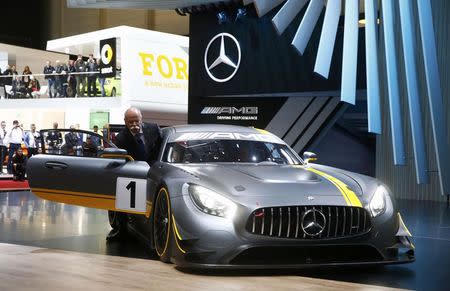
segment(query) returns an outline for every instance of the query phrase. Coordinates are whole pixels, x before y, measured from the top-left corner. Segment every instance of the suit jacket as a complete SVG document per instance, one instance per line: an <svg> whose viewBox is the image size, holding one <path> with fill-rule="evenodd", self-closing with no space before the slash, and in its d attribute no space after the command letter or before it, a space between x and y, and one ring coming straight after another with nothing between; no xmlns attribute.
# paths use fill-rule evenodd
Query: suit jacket
<svg viewBox="0 0 450 291"><path fill-rule="evenodd" d="M150 165L157 160L162 141L159 126L153 123L143 123L142 129L145 142L145 146L147 154L147 161ZM124 129L120 131L116 138L115 144L119 148L127 150L128 154L137 160L138 152L138 145L136 140L128 128L124 128Z"/></svg>

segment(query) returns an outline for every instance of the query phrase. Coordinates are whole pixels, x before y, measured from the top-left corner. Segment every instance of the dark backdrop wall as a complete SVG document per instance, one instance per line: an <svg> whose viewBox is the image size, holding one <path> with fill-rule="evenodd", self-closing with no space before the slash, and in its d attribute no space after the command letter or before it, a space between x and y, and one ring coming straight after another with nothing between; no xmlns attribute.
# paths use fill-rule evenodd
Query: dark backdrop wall
<svg viewBox="0 0 450 291"><path fill-rule="evenodd" d="M3 43L38 49L45 49L46 45L47 28L47 24L49 20L49 16L46 9L45 1L38 0L34 1L17 0L13 1L2 1L0 5L1 16L0 35L0 43Z"/></svg>
<svg viewBox="0 0 450 291"><path fill-rule="evenodd" d="M328 80L313 72L323 21L324 13L320 16L304 54L300 54L291 44L306 9L305 7L282 35L278 35L271 21L277 10L273 11L262 18L258 18L254 10L248 8L246 17L236 20L235 10L227 10L228 22L219 24L217 11L206 12L190 15L190 74L188 123L211 123L234 124L268 129L284 139L299 153L310 148L319 152L321 163L344 168L367 174L374 175L374 139L365 140L367 131L367 112L357 115L366 130L364 134L359 134L360 128L352 128L352 123L344 122L344 127L326 125L348 117L342 117L345 113L339 100L341 81L343 38L343 18L340 21ZM216 82L208 75L206 67L211 65L219 56L221 43L220 38L210 44L211 40L220 33L228 33L235 37L239 43L242 57L239 69L230 81L222 83ZM363 92L366 86L364 40L364 29L360 29L359 40L357 89ZM224 37L225 53L235 64L238 59L238 52L232 38ZM233 72L233 68L222 64L209 71L217 78L225 78ZM335 159L338 152L343 159ZM314 141L319 136L321 141ZM348 158L351 151L352 159Z"/></svg>
<svg viewBox="0 0 450 291"><path fill-rule="evenodd" d="M328 80L313 72L321 32L324 13L321 15L304 54L300 54L291 44L306 8L296 18L282 35L278 35L271 21L277 10L273 11L262 18L258 18L254 10L249 8L246 17L236 20L235 11L227 11L229 21L220 25L218 21L217 12L206 12L190 15L190 71L188 123L216 122L258 126L264 128L277 112L282 103L292 96L327 96L327 92L335 92L340 90L342 62L343 32L343 19L341 19L338 29L336 43ZM205 54L208 66L219 56L220 48L220 41L213 42L207 53L207 47L211 40L217 35L224 32L233 35L240 44L242 57L240 66L235 76L228 82L220 83L213 81L208 75L205 65ZM236 106L258 106L258 119L243 119L227 120L201 114L204 107L215 106ZM359 42L359 52L357 89L365 89L364 32L361 30ZM225 42L226 54L236 63L238 58L234 43L230 38L224 38ZM233 68L222 64L211 70L214 76L221 78L230 74ZM228 99L231 97L241 97L237 99ZM272 102L273 106L266 106ZM268 97L272 99L263 101Z"/></svg>

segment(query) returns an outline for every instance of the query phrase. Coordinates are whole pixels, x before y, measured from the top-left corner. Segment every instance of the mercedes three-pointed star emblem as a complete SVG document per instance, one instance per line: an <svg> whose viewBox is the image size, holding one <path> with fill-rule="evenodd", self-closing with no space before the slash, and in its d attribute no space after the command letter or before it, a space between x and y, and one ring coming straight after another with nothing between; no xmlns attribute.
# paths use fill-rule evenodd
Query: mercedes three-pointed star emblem
<svg viewBox="0 0 450 291"><path fill-rule="evenodd" d="M305 212L302 217L301 224L302 229L306 235L308 235L314 237L320 234L324 231L326 223L326 218L324 214L320 211L316 209L312 209Z"/></svg>
<svg viewBox="0 0 450 291"><path fill-rule="evenodd" d="M236 38L232 35L228 33L220 33L211 39L206 49L204 57L204 62L206 71L211 79L217 82L223 83L228 81L234 77L238 70L240 65L241 59L241 49L239 43ZM221 64L229 66L233 68L232 73L228 76L224 78L219 78L215 76L212 72L212 70ZM220 39L220 51L218 56L212 64L208 64L208 53L211 46L217 39ZM225 45L225 38L231 39L235 45L238 53L238 58L236 62L235 62L228 56L226 52L228 49Z"/></svg>

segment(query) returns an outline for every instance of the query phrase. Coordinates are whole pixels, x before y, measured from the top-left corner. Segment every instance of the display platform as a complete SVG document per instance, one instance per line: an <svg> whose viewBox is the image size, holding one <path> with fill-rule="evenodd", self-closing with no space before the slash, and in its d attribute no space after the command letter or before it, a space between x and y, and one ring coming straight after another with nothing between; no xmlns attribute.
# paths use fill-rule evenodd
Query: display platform
<svg viewBox="0 0 450 291"><path fill-rule="evenodd" d="M13 176L8 174L2 174L4 175L0 175L0 192L16 191L20 191L29 190L30 188L28 182L29 181L15 181L13 180Z"/></svg>
<svg viewBox="0 0 450 291"><path fill-rule="evenodd" d="M54 290L176 290L280 290L394 290L394 289L375 286L298 276L251 276L236 273L232 276L223 276L205 273L201 274L180 271L167 264L158 261L105 255L97 255L18 245L0 243L0 263L0 274L9 274L2 277L2 290L33 290L37 289Z"/></svg>
<svg viewBox="0 0 450 291"><path fill-rule="evenodd" d="M445 203L425 201L397 200L404 219L413 235L413 239L416 246L416 262L411 264L374 267L317 268L309 270L204 271L195 273L163 263L133 236L129 236L123 241L107 242L106 237L110 230L107 211L69 205L42 200L28 191L19 192L0 192L0 274L8 274L2 277L1 290L32 290L31 285L34 289L57 290L78 290L86 288L97 290L133 290L169 288L173 290L210 290L216 288L227 290L260 290L264 289L297 290L332 290L339 289L378 290L385 288L399 288L419 290L443 290L442 286L447 286L450 275L448 260L450 256L450 212ZM16 270L27 270L26 274L21 271Z"/></svg>

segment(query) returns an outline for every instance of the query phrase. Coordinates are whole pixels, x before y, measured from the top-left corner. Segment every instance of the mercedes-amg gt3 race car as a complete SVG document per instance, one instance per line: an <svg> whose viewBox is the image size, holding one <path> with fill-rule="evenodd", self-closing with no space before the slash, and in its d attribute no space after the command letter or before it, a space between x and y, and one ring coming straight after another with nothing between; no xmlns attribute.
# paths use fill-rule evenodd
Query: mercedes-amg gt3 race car
<svg viewBox="0 0 450 291"><path fill-rule="evenodd" d="M406 263L414 261L414 247L410 239L411 235L403 222L392 194L386 186L374 178L310 162L316 158L313 153L305 153L303 160L283 141L271 133L253 128L219 125L188 125L162 128L163 142L157 162L150 167L144 162L134 161L121 150L113 147L106 149L98 157L70 156L43 154L30 158L28 174L32 192L43 199L109 210L110 223L113 229L132 232L147 240L163 262L172 262L182 267L203 268L296 268L308 266Z"/></svg>

